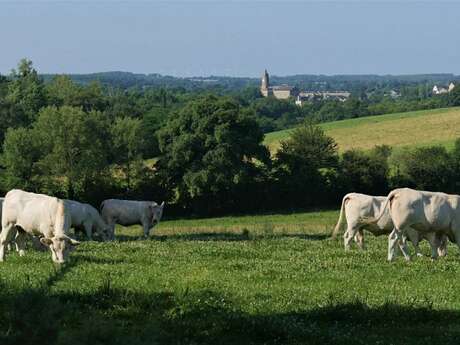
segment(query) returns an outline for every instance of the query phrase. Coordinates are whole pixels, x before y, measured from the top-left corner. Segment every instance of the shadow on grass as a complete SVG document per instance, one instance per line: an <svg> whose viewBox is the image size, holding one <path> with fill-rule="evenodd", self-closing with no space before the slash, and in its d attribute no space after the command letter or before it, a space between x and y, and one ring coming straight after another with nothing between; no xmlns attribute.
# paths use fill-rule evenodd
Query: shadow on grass
<svg viewBox="0 0 460 345"><path fill-rule="evenodd" d="M52 294L42 289L31 289L14 292L2 287L0 294L0 341L1 345L20 344L237 344L411 344L457 344L460 333L460 312L434 310L430 307L390 305L372 308L358 301L354 303L335 303L309 310L300 310L294 313L282 313L262 315L246 313L228 297L211 291L187 292L175 295L169 292L140 294L113 289L109 282L103 282L99 289L89 294L75 293L60 293Z"/></svg>
<svg viewBox="0 0 460 345"><path fill-rule="evenodd" d="M146 240L152 241L165 241L169 240L188 241L247 241L267 239L297 238L299 239L313 241L321 241L330 237L330 235L324 234L308 234L302 233L276 234L258 234L246 233L224 232L202 232L198 233L190 233L166 235L153 235ZM145 240L139 236L121 235L116 235L116 241L120 242L137 241Z"/></svg>
<svg viewBox="0 0 460 345"><path fill-rule="evenodd" d="M150 238L150 240L161 241L169 240L190 241L245 241L268 239L297 238L303 240L316 241L326 240L329 236L325 234L309 234L301 233L279 234L255 234L249 233L219 232L203 232L199 233L191 233L167 235L155 235Z"/></svg>

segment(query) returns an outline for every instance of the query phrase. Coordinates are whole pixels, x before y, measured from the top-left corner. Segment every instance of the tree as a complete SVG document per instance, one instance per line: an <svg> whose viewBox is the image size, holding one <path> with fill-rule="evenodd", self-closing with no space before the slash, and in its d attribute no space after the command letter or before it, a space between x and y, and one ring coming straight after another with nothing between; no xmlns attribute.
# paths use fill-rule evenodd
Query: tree
<svg viewBox="0 0 460 345"><path fill-rule="evenodd" d="M389 147L381 146L373 149L370 153L359 150L351 150L344 152L340 163L342 184L345 192L350 192L354 191L366 194L377 195L385 195L388 191L388 176L389 172L388 159L390 152Z"/></svg>
<svg viewBox="0 0 460 345"><path fill-rule="evenodd" d="M319 197L326 192L328 176L332 169L336 169L338 161L337 146L333 138L327 136L321 128L309 122L305 122L302 126L295 129L287 140L281 142L281 146L276 155L275 160L275 175L278 181L280 188L280 198L294 207L304 207L313 205L314 200L320 202Z"/></svg>
<svg viewBox="0 0 460 345"><path fill-rule="evenodd" d="M23 58L18 65L18 70L13 70L10 77L12 80L9 84L8 89L8 93L6 100L14 107L13 111L20 120L21 118L21 125L28 125L36 119L39 109L45 105L46 101L43 82L34 68L31 61Z"/></svg>
<svg viewBox="0 0 460 345"><path fill-rule="evenodd" d="M144 144L142 125L142 121L138 119L126 117L121 118L117 118L110 129L111 133L114 162L120 165L126 180L126 189L129 193L132 188L132 178L139 174L140 169L143 167L142 152Z"/></svg>
<svg viewBox="0 0 460 345"><path fill-rule="evenodd" d="M85 86L81 86L73 82L69 76L63 75L59 75L54 77L52 81L46 85L46 92L48 100L48 104L59 107L64 105L76 107L82 107L84 111L88 112L92 110L104 110L106 106L105 96L103 94L101 86L98 82L93 82Z"/></svg>
<svg viewBox="0 0 460 345"><path fill-rule="evenodd" d="M417 189L435 191L452 192L455 188L455 162L445 148L440 146L434 146L430 147L422 147L407 151L394 160L394 165L397 167L398 173L396 181L400 180L404 181L411 186ZM456 151L454 150L454 157Z"/></svg>
<svg viewBox="0 0 460 345"><path fill-rule="evenodd" d="M40 149L33 130L24 128L16 128L18 129L9 128L6 134L3 149L4 150L1 161L5 169L3 177L3 185L6 190L17 188L29 190L37 190L37 184L36 178L38 173L37 167L37 163L40 157Z"/></svg>
<svg viewBox="0 0 460 345"><path fill-rule="evenodd" d="M268 150L262 144L263 134L254 118L241 111L239 106L236 102L224 97L206 96L189 103L178 113L170 117L166 125L159 133L160 156L156 166L164 184L174 191L176 196L176 202L183 206L201 213L207 213L229 209L234 211L243 197L247 196L243 192L250 193L250 184L257 180L262 165L269 160Z"/></svg>
<svg viewBox="0 0 460 345"><path fill-rule="evenodd" d="M41 110L33 129L38 142L42 150L42 154L38 164L42 173L43 189L50 192L57 193L67 198L84 197L86 192L97 182L107 167L107 159L106 155L108 135L105 130L105 125L101 113L95 112L86 113L80 108L64 106L59 108L55 107L46 107Z"/></svg>

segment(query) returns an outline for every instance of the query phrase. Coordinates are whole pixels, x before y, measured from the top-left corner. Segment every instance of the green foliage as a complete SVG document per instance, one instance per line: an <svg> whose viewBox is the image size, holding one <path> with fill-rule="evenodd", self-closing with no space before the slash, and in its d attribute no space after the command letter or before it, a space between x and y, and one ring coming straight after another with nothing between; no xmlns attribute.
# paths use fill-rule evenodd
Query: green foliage
<svg viewBox="0 0 460 345"><path fill-rule="evenodd" d="M38 75L36 70L32 67L32 63L30 60L22 59L18 65L18 69L12 71L11 77L11 81L8 86L8 93L5 100L10 103L13 108L13 112L26 124L29 124L34 121L38 112L46 103L46 101L43 82Z"/></svg>
<svg viewBox="0 0 460 345"><path fill-rule="evenodd" d="M391 151L389 147L383 146L374 148L370 153L358 150L354 150L346 151L342 156L340 164L342 181L345 191L358 191L365 194L376 195L386 195L388 191L389 166L388 161Z"/></svg>
<svg viewBox="0 0 460 345"><path fill-rule="evenodd" d="M1 158L1 162L5 169L3 176L3 186L6 191L15 188L19 188L27 190L36 190L37 177L38 173L37 164L41 152L34 130L23 128L12 129L14 128L9 128L6 134L3 146L3 154Z"/></svg>
<svg viewBox="0 0 460 345"><path fill-rule="evenodd" d="M235 193L236 189L250 184L260 169L255 161L266 162L269 156L266 148L262 145L263 135L254 119L242 112L237 104L229 99L209 96L191 102L176 115L171 118L159 134L160 154L157 166L158 172L165 184L172 190L176 191L177 199L179 203L198 210L219 210L223 205L235 203Z"/></svg>
<svg viewBox="0 0 460 345"><path fill-rule="evenodd" d="M409 181L412 186L418 189L434 191L445 191L447 192L455 190L455 174L453 158L444 147L436 146L430 147L422 147L407 151L394 161L397 172L394 183L402 181Z"/></svg>
<svg viewBox="0 0 460 345"><path fill-rule="evenodd" d="M250 78L233 79L216 77L217 82L198 78L179 81L171 77L134 75L123 73L96 74L91 81L84 76L46 76L45 84L29 60L22 60L9 77L0 76L0 140L3 144L0 171L1 188L5 191L15 187L98 203L102 198L111 197L168 200L168 214L189 214L238 213L335 205L343 193L350 191L384 194L389 188L396 186L416 186L460 193L460 147L451 152L429 151L413 151L401 161L398 147L393 154L389 148L380 148L370 152L347 152L339 159L335 142L311 123L416 109L434 108L457 104L458 86L450 94L431 96L432 84L452 77L445 75L418 77L333 77L297 76L286 79L274 77L273 83L291 82L300 89L327 91L338 89L350 90L352 96L344 102L319 97L309 100L300 108L292 100L279 100L273 97L262 97L258 87ZM359 137L361 145L369 149L375 144L375 123L384 126L386 132L399 133L431 115L444 114L433 122L438 130L416 144L432 144L432 138L444 137L443 127L455 121L456 109L449 108L432 113L427 112L357 119L321 125L339 143L342 150L353 146L354 137ZM263 131L292 127L306 120L310 122L291 134L276 156L270 157L262 143ZM403 146L398 133L377 142ZM393 119L399 119L408 125L404 128L392 131L401 124ZM453 143L452 130L444 141ZM398 91L402 95L396 97L392 90Z"/></svg>
<svg viewBox="0 0 460 345"><path fill-rule="evenodd" d="M48 98L48 104L59 107L64 105L76 107L80 107L87 112L93 110L105 110L106 101L100 84L96 82L91 83L86 86L81 86L73 82L69 76L63 75L57 75L51 82L46 85L46 91Z"/></svg>
<svg viewBox="0 0 460 345"><path fill-rule="evenodd" d="M93 182L97 181L107 165L106 141L108 137L101 114L97 112L85 113L82 109L68 106L58 107L48 107L42 109L33 128L36 137L42 151L39 164L43 184L42 188L52 194L56 193L72 199L78 196L83 196L89 185L94 187Z"/></svg>
<svg viewBox="0 0 460 345"><path fill-rule="evenodd" d="M145 144L142 129L142 121L138 119L126 117L120 118L120 117L115 120L110 129L112 141L112 153L114 162L121 166L126 182L125 182L127 192L130 192L133 187L133 178L139 177L143 167L142 153L143 147Z"/></svg>
<svg viewBox="0 0 460 345"><path fill-rule="evenodd" d="M283 198L284 202L293 206L309 206L317 203L321 203L320 198L321 193L326 191L327 187L327 172L337 167L338 159L337 146L333 139L327 136L321 128L307 121L303 126L297 128L291 133L289 138L285 141L281 142L281 146L276 155L274 164L275 168L275 177L280 185L281 193L280 197Z"/></svg>

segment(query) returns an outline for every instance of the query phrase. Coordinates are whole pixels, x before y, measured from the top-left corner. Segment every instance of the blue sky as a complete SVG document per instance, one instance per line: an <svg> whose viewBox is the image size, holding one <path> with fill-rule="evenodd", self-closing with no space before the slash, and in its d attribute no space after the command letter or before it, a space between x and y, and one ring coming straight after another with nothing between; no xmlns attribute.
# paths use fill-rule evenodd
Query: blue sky
<svg viewBox="0 0 460 345"><path fill-rule="evenodd" d="M81 73L118 70L143 73L158 73L179 76L227 75L232 76L259 76L265 67L275 75L309 74L405 74L442 72L460 74L460 2L414 2L342 1L338 2L286 1L181 1L171 2L59 1L9 2L0 0L0 73L7 74L23 56L31 59L41 73Z"/></svg>

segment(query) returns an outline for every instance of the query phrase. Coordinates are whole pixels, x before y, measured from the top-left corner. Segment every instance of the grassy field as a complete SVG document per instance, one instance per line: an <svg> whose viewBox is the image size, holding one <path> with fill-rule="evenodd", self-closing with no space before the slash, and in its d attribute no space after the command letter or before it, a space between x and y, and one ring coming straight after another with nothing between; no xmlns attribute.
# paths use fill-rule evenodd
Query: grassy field
<svg viewBox="0 0 460 345"><path fill-rule="evenodd" d="M432 262L427 258L418 258L408 263L400 259L391 264L386 262L386 238L367 237L368 250L344 252L341 241L329 240L329 234L337 218L337 211L312 213L220 218L203 220L163 221L150 240L137 240L141 233L140 227L117 229L118 241L110 243L85 242L72 255L72 260L63 267L53 266L49 253L29 252L23 258L12 252L0 266L0 344L336 344L457 344L460 333L460 271L458 250L452 246L448 257ZM428 249L425 243L421 248L428 255Z"/></svg>
<svg viewBox="0 0 460 345"><path fill-rule="evenodd" d="M326 133L334 138L338 144L340 151L356 148L369 149L377 145L386 144L396 147L433 145L442 145L450 148L455 140L460 136L460 108L450 108L420 111L365 117L321 124ZM265 142L273 153L278 149L280 140L286 139L289 135L290 129L266 134Z"/></svg>

